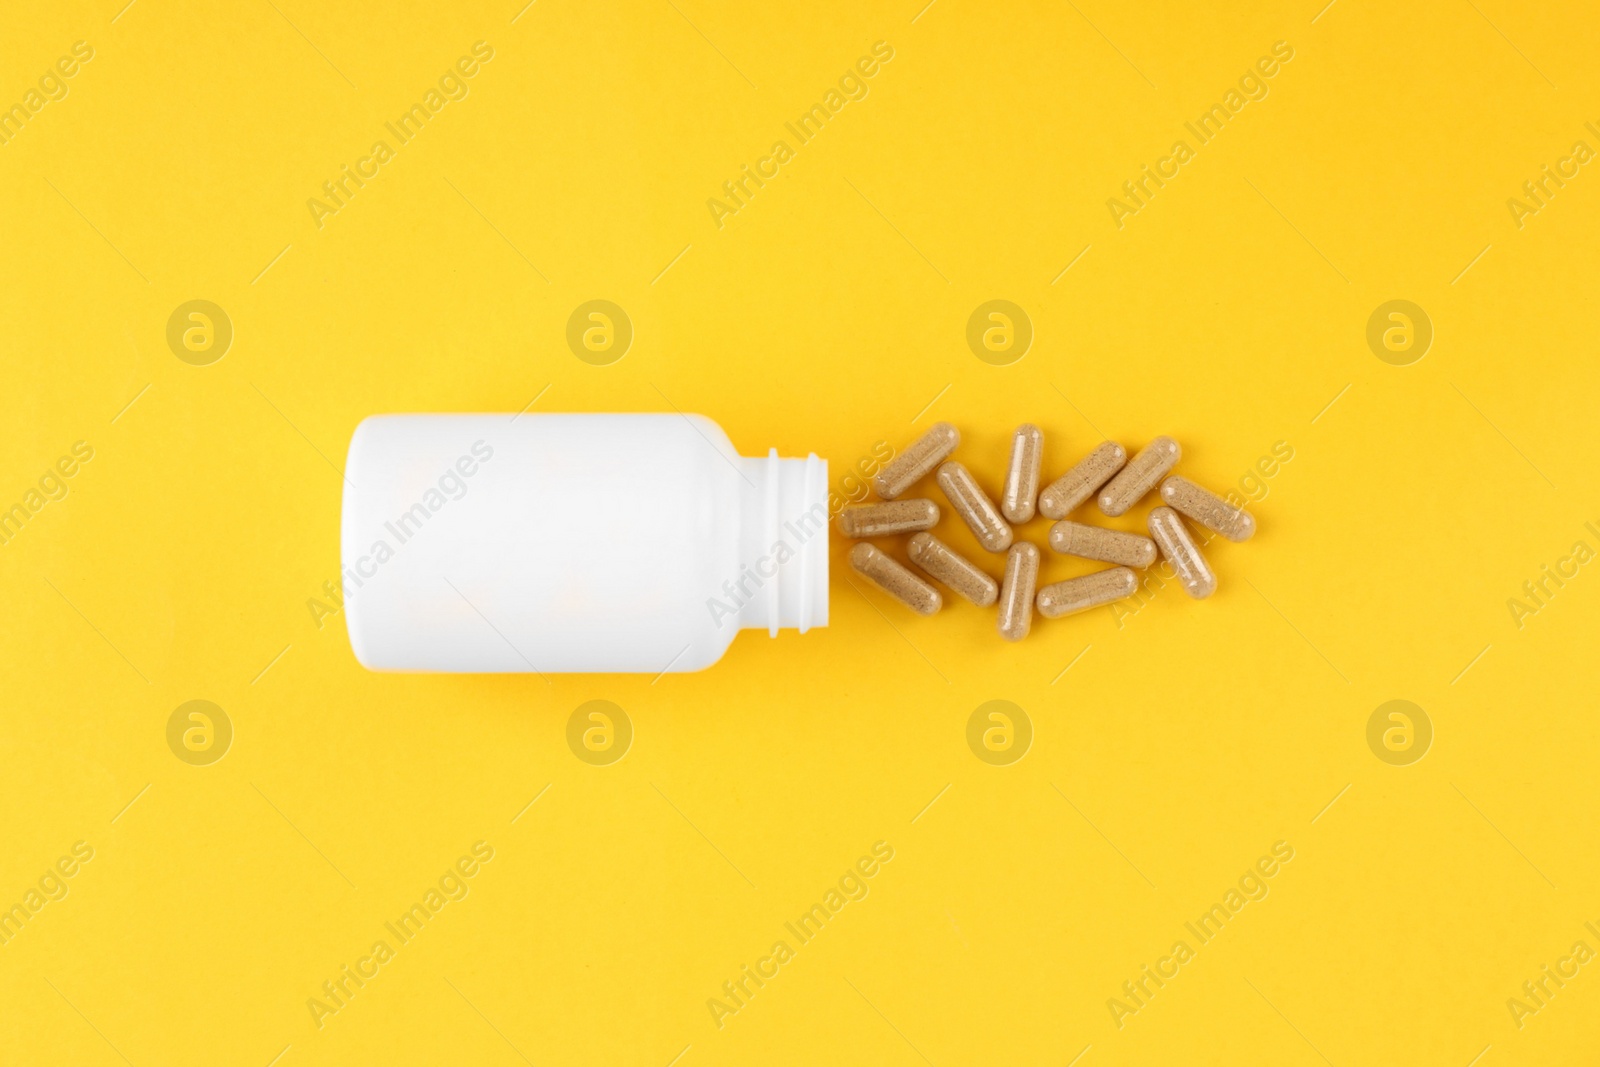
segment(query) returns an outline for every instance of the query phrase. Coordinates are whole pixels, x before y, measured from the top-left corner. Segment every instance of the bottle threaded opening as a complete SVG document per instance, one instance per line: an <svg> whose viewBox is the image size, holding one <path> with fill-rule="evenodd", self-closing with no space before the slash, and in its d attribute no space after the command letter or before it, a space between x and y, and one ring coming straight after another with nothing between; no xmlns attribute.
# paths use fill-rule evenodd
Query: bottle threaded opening
<svg viewBox="0 0 1600 1067"><path fill-rule="evenodd" d="M766 629L774 638L780 629L797 629L801 632L828 623L828 546L827 463L813 453L804 459L780 458L775 448L764 458L740 458L741 472L748 484L743 487L740 587L752 594L741 606L740 627Z"/></svg>

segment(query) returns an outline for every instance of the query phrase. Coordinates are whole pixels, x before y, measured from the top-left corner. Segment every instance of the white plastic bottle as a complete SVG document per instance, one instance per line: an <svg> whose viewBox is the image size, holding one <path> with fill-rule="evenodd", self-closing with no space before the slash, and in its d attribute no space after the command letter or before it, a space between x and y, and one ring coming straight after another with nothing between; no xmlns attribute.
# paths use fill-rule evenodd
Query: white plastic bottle
<svg viewBox="0 0 1600 1067"><path fill-rule="evenodd" d="M828 619L827 464L821 458L740 457L722 429L704 416L672 414L406 415L370 416L356 428L348 453L341 533L345 620L356 658L372 670L459 672L682 672L703 669L720 659L738 630L825 627Z"/></svg>

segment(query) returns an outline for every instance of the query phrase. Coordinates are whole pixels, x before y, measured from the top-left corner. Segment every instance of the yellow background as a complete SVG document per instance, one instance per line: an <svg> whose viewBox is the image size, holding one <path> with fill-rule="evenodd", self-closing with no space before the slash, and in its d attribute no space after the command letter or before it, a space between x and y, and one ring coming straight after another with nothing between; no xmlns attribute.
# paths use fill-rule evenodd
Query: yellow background
<svg viewBox="0 0 1600 1067"><path fill-rule="evenodd" d="M79 39L96 54L1 152L1 506L11 506L79 439L96 454L0 553L5 700L0 715L0 903L17 902L76 840L96 854L0 953L2 1058L15 1063L961 1064L1580 1063L1600 1040L1600 965L1591 963L1519 1030L1505 1003L1600 922L1593 647L1600 578L1590 563L1519 629L1505 603L1599 524L1593 341L1600 179L1589 165L1519 230L1505 203L1600 120L1597 17L1585 5L1473 2L1177 4L716 4L705 0L363 5L74 1L12 7L0 46L0 104L16 101ZM1134 448L1163 432L1183 442L1182 473L1225 489L1283 440L1295 453L1267 482L1255 541L1211 549L1221 590L1202 603L1167 589L1119 628L1109 611L1037 624L1020 647L997 640L991 614L959 602L927 620L847 584L835 543L831 626L806 635L743 633L717 667L689 677L382 676L358 667L338 615L318 629L306 604L336 574L342 455L361 417L392 411L518 411L549 386L532 411L685 410L712 416L746 454L825 455L834 483L880 439L900 448L940 417L963 429L962 458L996 491L1012 426L1043 426L1049 479L1107 434ZM470 887L319 1030L306 1004L479 839L496 850ZM705 1005L878 840L896 855L829 927L719 1030ZM1295 57L1144 209L1117 229L1105 204L1281 39ZM306 205L479 39L495 50L469 86L320 230ZM705 204L881 39L895 58L721 230ZM1106 1005L1279 840L1296 858L1120 1030ZM567 316L594 297L625 307L637 337L614 366L580 363L564 342ZM992 297L1023 306L1037 336L1019 363L990 367L965 346L967 316ZM585 766L565 744L567 717L591 698L624 707L636 736L621 763ZM1420 763L1390 767L1366 746L1367 717L1396 697L1425 708L1437 735ZM1366 346L1368 315L1395 297L1425 308L1436 336L1420 363L1390 367ZM1024 707L1036 734L1021 762L994 768L966 747L967 717L991 698ZM236 336L219 363L191 367L166 346L167 317L197 297L224 307ZM192 698L225 708L236 737L220 763L188 766L166 744L168 715ZM1046 579L1092 569L1053 556ZM939 532L977 552L951 516Z"/></svg>

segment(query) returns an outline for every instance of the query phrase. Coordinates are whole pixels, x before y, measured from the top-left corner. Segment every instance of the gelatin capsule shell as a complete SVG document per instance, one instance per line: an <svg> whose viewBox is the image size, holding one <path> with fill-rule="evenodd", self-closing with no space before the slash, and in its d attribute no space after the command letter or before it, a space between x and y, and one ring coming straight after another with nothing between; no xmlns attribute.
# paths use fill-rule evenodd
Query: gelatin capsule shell
<svg viewBox="0 0 1600 1067"><path fill-rule="evenodd" d="M1108 516L1115 517L1124 514L1150 492L1181 458L1182 449L1172 437L1162 436L1156 438L1129 461L1101 491L1098 503L1101 511Z"/></svg>
<svg viewBox="0 0 1600 1067"><path fill-rule="evenodd" d="M940 509L934 501L924 498L909 498L878 503L849 505L841 509L836 521L839 530L846 538L857 539L887 536L899 533L926 530L936 525L940 517Z"/></svg>
<svg viewBox="0 0 1600 1067"><path fill-rule="evenodd" d="M1184 477L1175 475L1166 479L1161 486L1161 495L1164 502L1185 517L1231 541L1242 542L1252 537L1257 526L1254 517L1240 505L1231 504L1225 499Z"/></svg>
<svg viewBox="0 0 1600 1067"><path fill-rule="evenodd" d="M909 539L907 547L908 556L915 565L977 606L986 607L996 602L999 587L995 579L934 536L927 533L918 533Z"/></svg>
<svg viewBox="0 0 1600 1067"><path fill-rule="evenodd" d="M874 476L873 483L878 495L885 500L893 500L905 493L914 484L929 473L954 451L960 441L960 432L948 422L938 422Z"/></svg>
<svg viewBox="0 0 1600 1067"><path fill-rule="evenodd" d="M943 605L940 593L897 561L869 543L859 542L850 550L849 559L852 568L885 593L916 613L927 616L937 613Z"/></svg>
<svg viewBox="0 0 1600 1067"><path fill-rule="evenodd" d="M1013 532L994 503L982 489L965 466L957 461L947 461L938 469L937 482L955 511L960 515L979 542L986 550L997 553L1004 552L1012 545Z"/></svg>
<svg viewBox="0 0 1600 1067"><path fill-rule="evenodd" d="M997 629L1003 638L1010 641L1021 641L1030 631L1040 559L1038 549L1029 542L1019 542L1010 548L1001 588L997 621Z"/></svg>
<svg viewBox="0 0 1600 1067"><path fill-rule="evenodd" d="M1035 514L1042 461L1043 433L1034 424L1023 424L1014 432L1010 457L1001 500L1001 513L1010 522L1020 524L1030 521Z"/></svg>
<svg viewBox="0 0 1600 1067"><path fill-rule="evenodd" d="M1205 599L1216 590L1216 577L1176 511L1164 505L1153 509L1147 521L1151 535L1163 555L1175 570L1181 586L1192 599Z"/></svg>
<svg viewBox="0 0 1600 1067"><path fill-rule="evenodd" d="M1154 563L1157 557L1157 547L1151 539L1140 535L1061 519L1052 526L1049 535L1049 546L1058 553L1131 567L1145 568Z"/></svg>
<svg viewBox="0 0 1600 1067"><path fill-rule="evenodd" d="M1037 593L1036 604L1039 613L1046 618L1056 618L1084 611L1134 595L1138 586L1138 579L1134 571L1126 567L1117 567L1043 586Z"/></svg>
<svg viewBox="0 0 1600 1067"><path fill-rule="evenodd" d="M1125 448L1116 442L1104 441L1067 472L1044 489L1039 496L1038 509L1046 518L1060 520L1096 494L1126 463L1127 455Z"/></svg>

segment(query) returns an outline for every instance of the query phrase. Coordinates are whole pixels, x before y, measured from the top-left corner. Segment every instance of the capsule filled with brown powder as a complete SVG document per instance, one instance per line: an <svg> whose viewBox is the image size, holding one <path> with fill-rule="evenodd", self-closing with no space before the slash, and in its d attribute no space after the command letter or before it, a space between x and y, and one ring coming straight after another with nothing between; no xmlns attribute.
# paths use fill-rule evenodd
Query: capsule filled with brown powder
<svg viewBox="0 0 1600 1067"><path fill-rule="evenodd" d="M931 534L924 532L915 534L908 541L907 554L915 565L977 606L984 607L994 604L998 596L998 584L991 576Z"/></svg>
<svg viewBox="0 0 1600 1067"><path fill-rule="evenodd" d="M1020 542L1012 546L1008 554L1000 595L997 628L1002 637L1010 641L1019 641L1029 634L1040 562L1039 550L1029 542Z"/></svg>
<svg viewBox="0 0 1600 1067"><path fill-rule="evenodd" d="M937 524L941 511L934 501L923 497L875 503L845 506L837 517L838 528L845 537L852 539L862 539L930 529Z"/></svg>
<svg viewBox="0 0 1600 1067"><path fill-rule="evenodd" d="M955 450L960 441L960 432L948 422L938 422L874 476L873 483L878 495L885 500L892 500L903 494L915 483L931 471Z"/></svg>
<svg viewBox="0 0 1600 1067"><path fill-rule="evenodd" d="M1255 519L1241 506L1235 506L1210 491L1183 477L1175 475L1166 479L1161 485L1161 495L1164 502L1184 516L1234 542L1247 541L1255 531Z"/></svg>
<svg viewBox="0 0 1600 1067"><path fill-rule="evenodd" d="M938 613L943 603L939 592L904 566L869 543L859 542L852 549L849 555L851 567L887 594L918 614L926 616Z"/></svg>
<svg viewBox="0 0 1600 1067"><path fill-rule="evenodd" d="M1038 511L1048 518L1061 519L1091 497L1125 465L1128 456L1124 447L1115 442L1105 440L1071 469L1044 489L1038 498Z"/></svg>
<svg viewBox="0 0 1600 1067"><path fill-rule="evenodd" d="M957 461L947 461L939 469L936 480L952 506L962 518L985 549L992 552L1004 552L1012 544L1013 532L993 502L977 483L966 467Z"/></svg>
<svg viewBox="0 0 1600 1067"><path fill-rule="evenodd" d="M1195 599L1202 599L1211 595L1217 586L1215 577L1177 512L1168 506L1158 506L1151 511L1148 520L1149 529L1162 554L1173 567L1186 594Z"/></svg>
<svg viewBox="0 0 1600 1067"><path fill-rule="evenodd" d="M1099 506L1104 515L1114 517L1122 515L1141 500L1176 464L1181 457L1181 448L1175 440L1166 435L1157 438L1133 457L1100 493Z"/></svg>
<svg viewBox="0 0 1600 1067"><path fill-rule="evenodd" d="M1001 510L1005 518L1013 523L1020 524L1030 521L1034 516L1039 489L1043 436L1039 428L1031 423L1019 426L1014 433L1010 457L1001 500Z"/></svg>
<svg viewBox="0 0 1600 1067"><path fill-rule="evenodd" d="M1116 567L1044 586L1037 592L1036 605L1040 614L1047 618L1055 618L1075 613L1132 596L1137 588L1137 575L1128 567Z"/></svg>
<svg viewBox="0 0 1600 1067"><path fill-rule="evenodd" d="M1058 553L1131 567L1147 567L1157 559L1157 549L1153 540L1140 535L1079 523L1069 520L1061 520L1052 525L1049 534L1049 546Z"/></svg>

